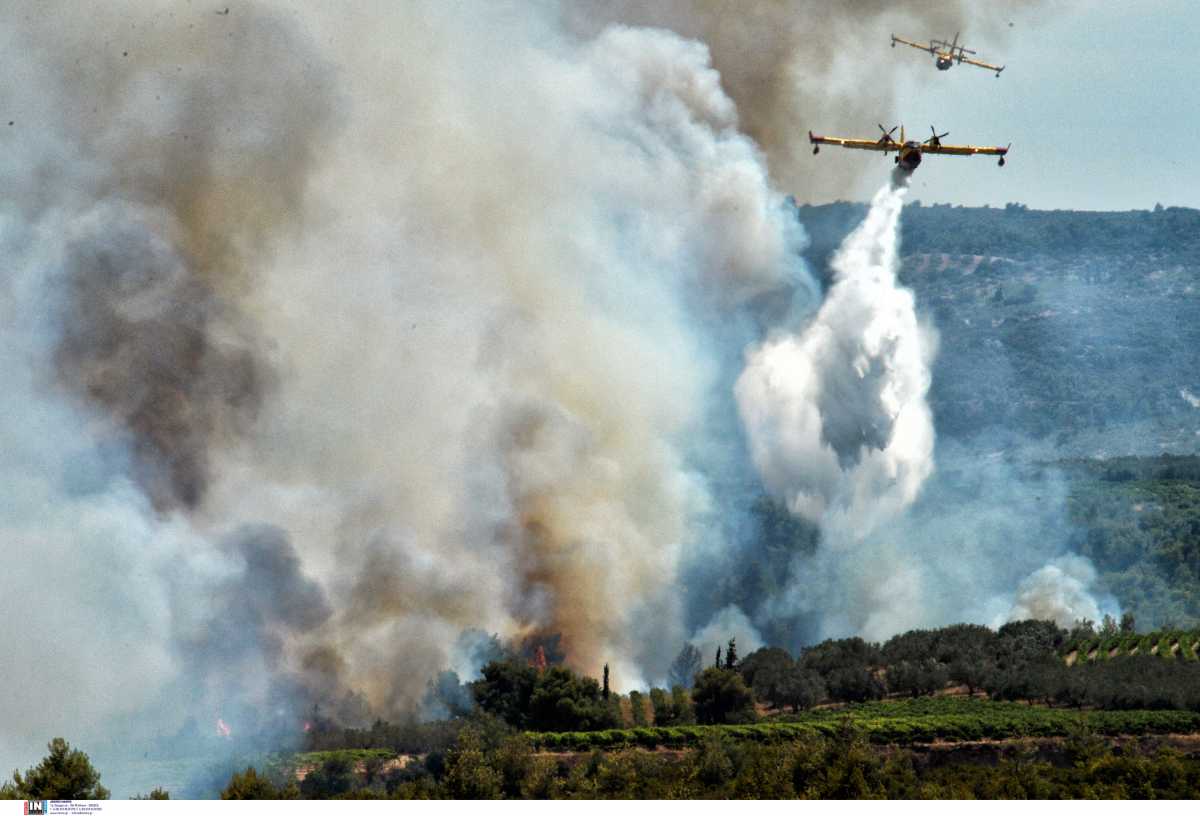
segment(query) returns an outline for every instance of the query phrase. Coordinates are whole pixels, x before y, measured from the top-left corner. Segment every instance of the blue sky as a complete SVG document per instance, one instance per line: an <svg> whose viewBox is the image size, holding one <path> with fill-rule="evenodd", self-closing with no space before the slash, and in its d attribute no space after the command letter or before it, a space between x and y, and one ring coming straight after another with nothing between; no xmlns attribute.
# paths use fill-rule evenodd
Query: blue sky
<svg viewBox="0 0 1200 816"><path fill-rule="evenodd" d="M962 40L984 60L1008 65L1001 78L968 65L937 73L930 56L896 47L896 116L917 139L927 137L930 123L951 134L948 143L1012 144L1012 153L1004 169L988 158L929 158L913 177L913 197L926 202L1000 206L1015 200L1040 209L1126 210L1151 208L1156 204L1200 207L1200 3L1177 0L1140 0L1136 3L1098 2L1055 3L1014 17L1007 43L982 41L964 30ZM868 199L884 174L867 173L853 197ZM895 32L915 40L953 36L954 32ZM874 123L864 123L864 132L836 135L873 137ZM871 161L870 156L854 153L853 160ZM886 33L879 46L887 49Z"/></svg>

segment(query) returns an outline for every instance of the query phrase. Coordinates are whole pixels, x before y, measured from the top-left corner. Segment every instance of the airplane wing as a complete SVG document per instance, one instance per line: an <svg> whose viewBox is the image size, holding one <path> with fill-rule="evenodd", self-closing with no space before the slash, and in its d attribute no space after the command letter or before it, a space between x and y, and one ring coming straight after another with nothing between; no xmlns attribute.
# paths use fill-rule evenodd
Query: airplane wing
<svg viewBox="0 0 1200 816"><path fill-rule="evenodd" d="M967 58L963 58L959 61L965 63L988 69L994 71L998 74L1004 70L1005 66L997 66L981 61Z"/></svg>
<svg viewBox="0 0 1200 816"><path fill-rule="evenodd" d="M961 60L965 54L975 55L977 52L958 45L956 39L954 42L942 40L931 40L930 44L931 48L943 51L956 60Z"/></svg>
<svg viewBox="0 0 1200 816"><path fill-rule="evenodd" d="M836 137L816 136L810 130L809 135L810 142L815 145L828 144L847 148L888 152L899 152L899 145L893 141L887 141L856 139L849 139Z"/></svg>
<svg viewBox="0 0 1200 816"><path fill-rule="evenodd" d="M927 143L922 145L921 152L929 154L962 155L967 156L978 154L1004 156L1008 153L1009 147L986 146L952 145L941 144L933 145Z"/></svg>
<svg viewBox="0 0 1200 816"><path fill-rule="evenodd" d="M893 34L891 36L893 48L896 42L910 46L929 53L935 53L935 48L931 45L926 45L913 42L897 36Z"/></svg>

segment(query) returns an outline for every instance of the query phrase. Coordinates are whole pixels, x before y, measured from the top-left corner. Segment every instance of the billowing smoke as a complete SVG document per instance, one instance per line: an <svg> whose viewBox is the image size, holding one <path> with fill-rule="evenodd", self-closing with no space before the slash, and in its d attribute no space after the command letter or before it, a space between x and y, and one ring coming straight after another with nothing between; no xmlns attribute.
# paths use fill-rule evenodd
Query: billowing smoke
<svg viewBox="0 0 1200 816"><path fill-rule="evenodd" d="M903 111L897 107L895 75L899 70L931 84L946 81L918 53L889 48L889 32L921 42L962 33L961 41L985 55L1001 57L1013 17L1035 5L1027 0L1007 0L983 4L955 0L934 3L921 0L848 0L834 4L817 0L765 0L748 4L714 0L585 0L570 4L567 18L579 29L591 33L612 21L664 27L708 44L724 87L737 105L743 130L764 148L773 180L802 199L844 198L848 187L869 163L854 160L832 166L827 160L821 174L814 174L805 132L860 133L882 119L890 125ZM1042 3L1038 15L1052 12Z"/></svg>
<svg viewBox="0 0 1200 816"><path fill-rule="evenodd" d="M803 234L700 44L665 31L612 26L586 38L564 31L553 8L503 4L467 10L439 3L299 12L263 3L235 7L228 16L169 4L113 4L82 21L67 4L26 3L6 30L4 63L15 88L4 168L11 181L0 230L14 273L3 281L3 355L21 375L5 393L17 406L3 430L24 440L3 463L10 490L0 528L22 584L70 590L39 623L40 638L10 629L2 645L65 682L25 685L8 752L19 763L53 732L84 736L109 716L157 701L146 727L173 734L185 709L206 733L219 718L236 735L295 717L312 701L391 714L417 705L437 672L463 661L460 634L479 627L513 640L556 633L572 665L596 673L605 661L630 685L661 676L686 632L675 575L691 546L721 547L708 528L714 505L704 446L711 403L728 400L717 342L755 332L763 299L791 316L809 310L816 290L797 258ZM85 699L69 682L68 661L43 660L55 627L71 625L77 654L111 666ZM58 704L62 697L91 700L89 717Z"/></svg>
<svg viewBox="0 0 1200 816"><path fill-rule="evenodd" d="M762 647L764 643L757 629L745 613L737 607L732 605L723 608L715 613L706 625L696 631L690 638L690 642L699 648L705 661L714 656L718 648L726 648L730 640L735 640L739 655L744 656Z"/></svg>
<svg viewBox="0 0 1200 816"><path fill-rule="evenodd" d="M160 510L179 505L191 507L199 503L209 479L209 449L219 435L245 430L260 403L264 377L249 341L237 327L235 317L181 252L177 222L168 211L145 205L106 200L75 218L61 264L67 296L62 316L63 334L55 353L60 382L103 409L113 419L114 431L129 432L135 457L135 476Z"/></svg>
<svg viewBox="0 0 1200 816"><path fill-rule="evenodd" d="M798 111L817 98L816 86L862 56L835 43L855 14L762 5L730 21L702 3L691 31L675 16L688 8L415 2L301 9L269 1L232 6L228 15L168 2L111 3L81 16L71 3L13 2L0 38L8 87L0 232L7 273L0 280L0 358L5 374L0 536L11 564L0 605L9 621L0 646L21 667L4 686L0 756L22 765L55 733L83 739L117 717L170 737L189 716L231 731L285 729L314 703L346 722L413 709L445 669L466 680L498 643L556 643L572 666L595 674L607 662L624 687L661 679L685 638L728 640L750 652L772 619L810 610L826 632L891 633L905 619L894 610L932 609L910 546L882 534L915 523L934 468L927 392L933 341L907 292L895 286L895 228L904 191L888 188L839 258L840 276L817 315L817 288L798 258L805 236L767 167L798 182L789 151ZM732 603L719 579L681 579L744 556L760 477L768 490L821 528L818 560L796 559L754 609ZM888 571L882 583L849 568L862 560ZM954 12L920 19L940 30L958 23ZM1011 578L1007 593L1045 560Z"/></svg>
<svg viewBox="0 0 1200 816"><path fill-rule="evenodd" d="M1013 607L1008 613L1007 620L1039 619L1056 621L1060 626L1067 627L1082 619L1099 621L1103 614L1111 614L1115 617L1119 612L1110 599L1103 609L1093 596L1097 576L1094 568L1088 560L1079 556L1064 556L1053 561L1028 576L1018 587Z"/></svg>

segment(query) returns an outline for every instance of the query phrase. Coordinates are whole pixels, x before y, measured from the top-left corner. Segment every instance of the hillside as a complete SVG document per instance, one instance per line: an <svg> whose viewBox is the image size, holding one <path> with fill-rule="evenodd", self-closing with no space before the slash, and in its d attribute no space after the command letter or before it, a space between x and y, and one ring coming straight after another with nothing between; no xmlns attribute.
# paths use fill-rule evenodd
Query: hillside
<svg viewBox="0 0 1200 816"><path fill-rule="evenodd" d="M1044 458L1059 456L1097 457L1195 452L1200 444L1200 211L1177 208L1126 212L1033 211L1016 204L1003 209L924 206L915 201L906 208L902 222L902 282L915 291L919 309L936 327L941 338L931 395L937 426L942 437L993 441L997 450L1017 445ZM807 259L818 276L828 282L830 253L864 215L865 205L841 203L797 208L810 237Z"/></svg>

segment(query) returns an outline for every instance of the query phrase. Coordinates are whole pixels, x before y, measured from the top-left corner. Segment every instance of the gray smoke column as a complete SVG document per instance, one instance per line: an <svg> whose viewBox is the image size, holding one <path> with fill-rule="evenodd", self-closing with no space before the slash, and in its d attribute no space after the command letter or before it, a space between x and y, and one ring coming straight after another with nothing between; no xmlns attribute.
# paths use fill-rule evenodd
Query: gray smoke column
<svg viewBox="0 0 1200 816"><path fill-rule="evenodd" d="M0 754L8 765L27 765L53 734L94 747L121 719L120 731L143 737L174 733L189 713L210 733L214 720L235 703L231 684L266 687L275 666L196 658L195 646L248 609L267 622L257 631L231 625L219 631L223 653L263 652L296 634L284 624L292 611L280 593L222 591L242 567L217 532L186 514L202 505L212 477L213 451L248 432L272 380L263 342L241 302L272 242L298 223L308 170L337 107L328 69L291 19L251 6L243 7L236 27L172 3L111 3L81 11L70 3L8 2L0 38L6 93L0 171L6 180L0 227L6 272L0 279L0 370L4 371L1 474L7 487L0 508L0 542L11 565L2 578L5 619L23 624L5 629L0 648L25 669L4 674ZM284 602L284 618L265 609Z"/></svg>
<svg viewBox="0 0 1200 816"><path fill-rule="evenodd" d="M213 506L269 508L270 521L291 530L300 525L277 497L312 492L296 543L346 602L330 627L349 668L349 682L382 707L398 708L419 698L463 628L484 626L507 637L560 632L571 664L596 674L606 661L627 683L664 669L671 655L651 645L681 638L675 575L686 546L703 533L699 520L711 502L705 477L685 462L689 436L698 435L717 369L695 313L728 316L757 295L804 286L807 279L794 253L802 234L769 182L759 151L737 131L738 117L701 45L663 31L612 26L593 39L575 39L536 10L502 6L478 14L435 4L411 4L342 35L388 55L386 63L346 63L347 81L364 90L385 85L389 104L364 108L342 151L332 155L318 186L331 208L326 227L284 253L255 297L264 333L281 341L279 398L261 416L264 438L228 459ZM405 661L394 660L396 643L405 643Z"/></svg>
<svg viewBox="0 0 1200 816"><path fill-rule="evenodd" d="M0 647L53 679L6 676L0 748L10 764L23 764L55 733L85 739L115 717L167 736L193 715L204 732L219 716L236 735L288 719L311 700L391 717L414 706L440 670L459 665L462 631L482 628L508 638L559 633L570 664L596 674L606 661L628 685L662 675L684 633L677 566L698 541L712 541L713 490L696 457L714 400L728 401L710 328L754 324L752 303L767 297L804 314L816 289L796 256L804 236L713 68L707 46L666 31L611 25L585 37L565 29L559 10L548 5L411 3L333 8L262 2L232 6L228 15L167 2L111 3L81 16L71 3L17 3L0 34L0 65L8 80L0 241L13 272L0 280L0 353L7 373L0 537L15 568L2 579L7 619L30 622L5 631ZM53 587L54 603L39 605L27 587Z"/></svg>
<svg viewBox="0 0 1200 816"><path fill-rule="evenodd" d="M55 363L61 384L110 418L114 431L130 435L136 478L160 510L199 505L209 480L212 450L248 429L271 379L251 324L237 301L252 283L268 245L298 223L309 171L328 135L336 102L329 69L292 21L247 4L235 20L217 20L165 4L111 4L91 11L84 21L70 4L20 3L9 13L6 47L23 57L10 57L14 96L7 101L13 125L6 131L10 206L31 223L58 222L63 242L55 274L65 294Z"/></svg>

